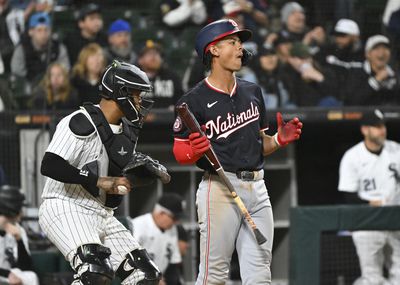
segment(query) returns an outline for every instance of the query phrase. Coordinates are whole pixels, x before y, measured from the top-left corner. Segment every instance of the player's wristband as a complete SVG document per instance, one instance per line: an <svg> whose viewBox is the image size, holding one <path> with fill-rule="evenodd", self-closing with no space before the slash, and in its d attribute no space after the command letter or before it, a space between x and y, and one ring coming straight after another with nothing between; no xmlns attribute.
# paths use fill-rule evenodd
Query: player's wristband
<svg viewBox="0 0 400 285"><path fill-rule="evenodd" d="M275 133L275 135L273 137L275 141L275 143L276 143L278 147L279 147L283 146L279 143L278 134L279 133Z"/></svg>

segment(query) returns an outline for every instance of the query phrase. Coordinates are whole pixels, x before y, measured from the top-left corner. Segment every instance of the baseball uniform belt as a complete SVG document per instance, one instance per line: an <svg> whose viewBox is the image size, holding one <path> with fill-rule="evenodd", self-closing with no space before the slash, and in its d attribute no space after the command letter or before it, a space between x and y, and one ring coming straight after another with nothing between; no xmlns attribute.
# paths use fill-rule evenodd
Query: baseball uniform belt
<svg viewBox="0 0 400 285"><path fill-rule="evenodd" d="M263 170L255 171L241 170L243 171L236 171L236 174L237 178L238 178L245 181L253 181L261 179L263 179Z"/></svg>

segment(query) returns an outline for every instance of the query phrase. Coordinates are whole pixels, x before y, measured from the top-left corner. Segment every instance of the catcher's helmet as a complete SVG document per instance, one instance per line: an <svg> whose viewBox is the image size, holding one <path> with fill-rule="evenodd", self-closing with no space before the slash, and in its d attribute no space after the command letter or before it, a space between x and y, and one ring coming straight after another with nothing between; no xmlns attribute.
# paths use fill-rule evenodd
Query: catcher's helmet
<svg viewBox="0 0 400 285"><path fill-rule="evenodd" d="M102 76L101 83L99 87L102 97L116 101L127 119L134 123L139 123L153 105L154 101L143 97L146 92L151 92L153 89L149 80L145 72L144 72L136 66L131 64L114 60L106 69ZM141 105L139 109L135 106L133 99L131 96L133 89L142 91L141 95Z"/></svg>
<svg viewBox="0 0 400 285"><path fill-rule="evenodd" d="M14 186L6 185L4 185L0 187L0 215L3 215L8 217L12 217L17 216L20 212L24 204L25 196L20 192L18 187Z"/></svg>
<svg viewBox="0 0 400 285"><path fill-rule="evenodd" d="M237 23L231 19L224 19L215 21L207 25L200 30L196 37L195 44L195 48L198 55L204 63L204 57L206 49L210 43L215 42L229 35L237 34L241 41L244 42L248 40L251 37L252 33L250 30L244 29L239 29Z"/></svg>

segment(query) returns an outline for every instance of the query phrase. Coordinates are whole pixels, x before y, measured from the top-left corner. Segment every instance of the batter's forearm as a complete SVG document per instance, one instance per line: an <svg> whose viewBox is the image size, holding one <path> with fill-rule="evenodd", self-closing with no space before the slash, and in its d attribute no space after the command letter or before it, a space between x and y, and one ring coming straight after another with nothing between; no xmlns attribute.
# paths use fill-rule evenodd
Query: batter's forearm
<svg viewBox="0 0 400 285"><path fill-rule="evenodd" d="M266 156L271 154L280 148L273 136L270 136L262 133L263 145L263 155Z"/></svg>

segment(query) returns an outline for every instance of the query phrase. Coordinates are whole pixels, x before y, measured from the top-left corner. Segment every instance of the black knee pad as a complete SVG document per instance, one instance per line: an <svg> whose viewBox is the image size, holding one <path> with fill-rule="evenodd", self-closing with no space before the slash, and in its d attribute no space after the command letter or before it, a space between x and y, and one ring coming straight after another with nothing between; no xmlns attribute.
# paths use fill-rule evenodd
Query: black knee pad
<svg viewBox="0 0 400 285"><path fill-rule="evenodd" d="M82 284L87 285L110 285L114 277L114 273L109 257L112 254L110 249L99 244L86 244L79 247L73 259L73 267L76 273L75 278L76 279L80 280Z"/></svg>
<svg viewBox="0 0 400 285"><path fill-rule="evenodd" d="M116 272L116 274L122 281L129 277L132 274L134 274L139 271L143 272L144 277L135 278L136 284L139 285L157 285L161 277L161 272L151 259L145 249L136 249L126 255L126 259L122 261L121 265L119 267ZM137 274L138 276L141 274Z"/></svg>

